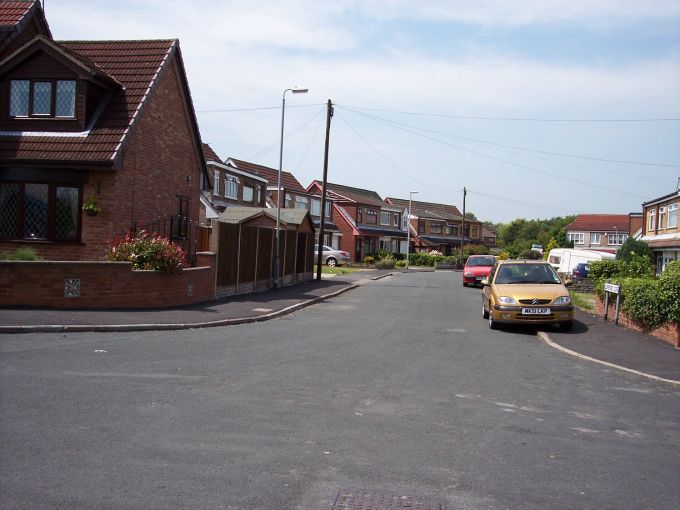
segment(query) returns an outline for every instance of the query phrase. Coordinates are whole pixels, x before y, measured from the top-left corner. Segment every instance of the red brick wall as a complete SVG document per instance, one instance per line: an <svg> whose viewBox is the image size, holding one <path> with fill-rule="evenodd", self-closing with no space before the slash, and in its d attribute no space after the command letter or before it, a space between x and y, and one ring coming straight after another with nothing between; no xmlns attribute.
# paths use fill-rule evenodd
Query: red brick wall
<svg viewBox="0 0 680 510"><path fill-rule="evenodd" d="M629 329L654 336L663 340L677 347L680 347L680 324L676 323L671 323L665 326L649 332L643 325L629 318L624 312L619 311L619 324ZM604 303L597 295L595 303L595 314L604 318ZM608 320L614 321L615 316L615 301L609 303Z"/></svg>
<svg viewBox="0 0 680 510"><path fill-rule="evenodd" d="M142 112L141 117L132 132L129 142L122 150L122 169L110 172L89 172L89 182L83 186L83 201L93 192L98 191L100 212L95 218L82 214L82 234L80 243L51 243L43 242L17 243L0 243L0 249L13 251L18 246L31 246L46 260L103 260L107 241L114 236L123 236L134 223L141 220L147 221L178 213L177 195L184 195L190 198L189 218L197 222L199 218L201 163L191 133L189 120L184 109L179 79L177 73L177 62L174 58L167 66Z"/></svg>
<svg viewBox="0 0 680 510"><path fill-rule="evenodd" d="M345 220L344 216L336 211L332 211L334 222L338 228L342 233L339 249L346 251L351 254L350 255L351 260L354 261L355 251L355 238L353 234L352 226ZM352 215L356 213L356 207L342 207L348 214Z"/></svg>
<svg viewBox="0 0 680 510"><path fill-rule="evenodd" d="M129 262L0 262L0 306L15 306L20 305L56 308L156 308L190 304L214 299L214 254L200 254L198 262L209 265L184 270L181 275L169 275L152 271L132 271ZM80 279L80 297L64 297L66 279Z"/></svg>

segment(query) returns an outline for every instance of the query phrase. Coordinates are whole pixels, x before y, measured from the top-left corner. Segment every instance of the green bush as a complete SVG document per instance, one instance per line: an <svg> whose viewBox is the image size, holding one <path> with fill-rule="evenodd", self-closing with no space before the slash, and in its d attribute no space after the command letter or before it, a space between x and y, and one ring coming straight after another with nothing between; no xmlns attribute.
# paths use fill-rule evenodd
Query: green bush
<svg viewBox="0 0 680 510"><path fill-rule="evenodd" d="M523 251L519 253L517 258L521 259L530 260L541 260L544 256L539 252L535 250L530 249L528 250L523 250Z"/></svg>
<svg viewBox="0 0 680 510"><path fill-rule="evenodd" d="M618 260L600 261L590 264L590 274L596 283L596 292L600 297L604 298L604 282L621 284L621 302L622 310L632 319L641 323L651 331L670 322L680 322L680 261L671 262L659 278L651 277L651 262L645 256L633 254L628 261Z"/></svg>
<svg viewBox="0 0 680 510"><path fill-rule="evenodd" d="M4 251L0 252L0 260L15 261L40 261L44 259L39 256L33 248L29 247L19 247L13 252L6 252Z"/></svg>
<svg viewBox="0 0 680 510"><path fill-rule="evenodd" d="M117 238L109 242L106 251L105 258L109 261L131 261L133 270L156 270L171 274L180 274L186 263L186 258L184 252L180 246L171 242L165 237L142 230L135 237L129 231L125 238Z"/></svg>
<svg viewBox="0 0 680 510"><path fill-rule="evenodd" d="M390 255L383 258L377 261L375 265L377 269L393 269L395 266L395 262L394 258Z"/></svg>
<svg viewBox="0 0 680 510"><path fill-rule="evenodd" d="M622 260L626 262L630 261L633 256L636 255L644 257L650 261L650 264L653 260L653 256L648 244L643 241L634 239L635 238L629 236L617 252L616 257L617 260Z"/></svg>
<svg viewBox="0 0 680 510"><path fill-rule="evenodd" d="M468 245L463 247L463 252L464 258L467 259L471 255L485 255L491 253L488 247L484 245Z"/></svg>
<svg viewBox="0 0 680 510"><path fill-rule="evenodd" d="M390 252L386 250L378 250L375 255L375 259L379 261L387 257L391 257L392 256Z"/></svg>
<svg viewBox="0 0 680 510"><path fill-rule="evenodd" d="M404 260L397 260L395 263L395 267L400 268L405 268L406 266L406 261Z"/></svg>
<svg viewBox="0 0 680 510"><path fill-rule="evenodd" d="M364 257L363 262L363 264L368 265L372 265L375 263L375 259L374 257L369 255L369 256Z"/></svg>

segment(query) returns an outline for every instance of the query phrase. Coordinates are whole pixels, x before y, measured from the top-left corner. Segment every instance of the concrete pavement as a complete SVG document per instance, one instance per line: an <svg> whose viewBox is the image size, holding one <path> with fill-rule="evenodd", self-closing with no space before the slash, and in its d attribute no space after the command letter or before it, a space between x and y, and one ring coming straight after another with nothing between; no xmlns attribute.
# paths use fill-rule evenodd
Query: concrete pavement
<svg viewBox="0 0 680 510"><path fill-rule="evenodd" d="M305 307L334 297L376 279L391 275L394 271L371 270L330 277L272 291L232 297L228 299L172 309L96 310L64 310L21 308L0 308L0 333L58 332L62 331L83 332L170 330L223 326L268 320L288 314ZM577 310L575 317L576 321L573 331L565 332L552 327L538 332L540 338L550 345L567 353L617 368L621 368L680 386L680 350L651 336L638 333Z"/></svg>

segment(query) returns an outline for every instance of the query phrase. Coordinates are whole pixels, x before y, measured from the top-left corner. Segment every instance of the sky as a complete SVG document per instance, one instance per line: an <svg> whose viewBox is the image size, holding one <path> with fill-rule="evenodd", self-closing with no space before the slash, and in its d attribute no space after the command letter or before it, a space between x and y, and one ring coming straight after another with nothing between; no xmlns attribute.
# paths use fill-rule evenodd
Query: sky
<svg viewBox="0 0 680 510"><path fill-rule="evenodd" d="M642 203L675 191L680 182L680 2L676 0L387 0L278 0L238 1L116 0L45 0L45 11L56 40L179 38L201 135L223 159L234 157L278 169L283 91L297 86L309 88L309 94L286 94L283 164L305 187L314 179L322 179L327 100L335 105L330 132L328 181L373 190L379 195L463 206L463 188L467 189L466 208L482 220L496 223L583 213L640 213Z"/></svg>

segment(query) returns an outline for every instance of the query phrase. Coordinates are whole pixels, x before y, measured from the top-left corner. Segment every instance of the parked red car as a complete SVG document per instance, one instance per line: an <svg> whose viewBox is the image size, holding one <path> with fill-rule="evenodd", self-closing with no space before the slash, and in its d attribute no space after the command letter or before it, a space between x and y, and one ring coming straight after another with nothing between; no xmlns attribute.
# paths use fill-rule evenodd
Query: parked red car
<svg viewBox="0 0 680 510"><path fill-rule="evenodd" d="M469 285L481 285L481 281L487 278L496 261L496 257L491 255L470 255L467 260L463 272L463 286L466 287Z"/></svg>

